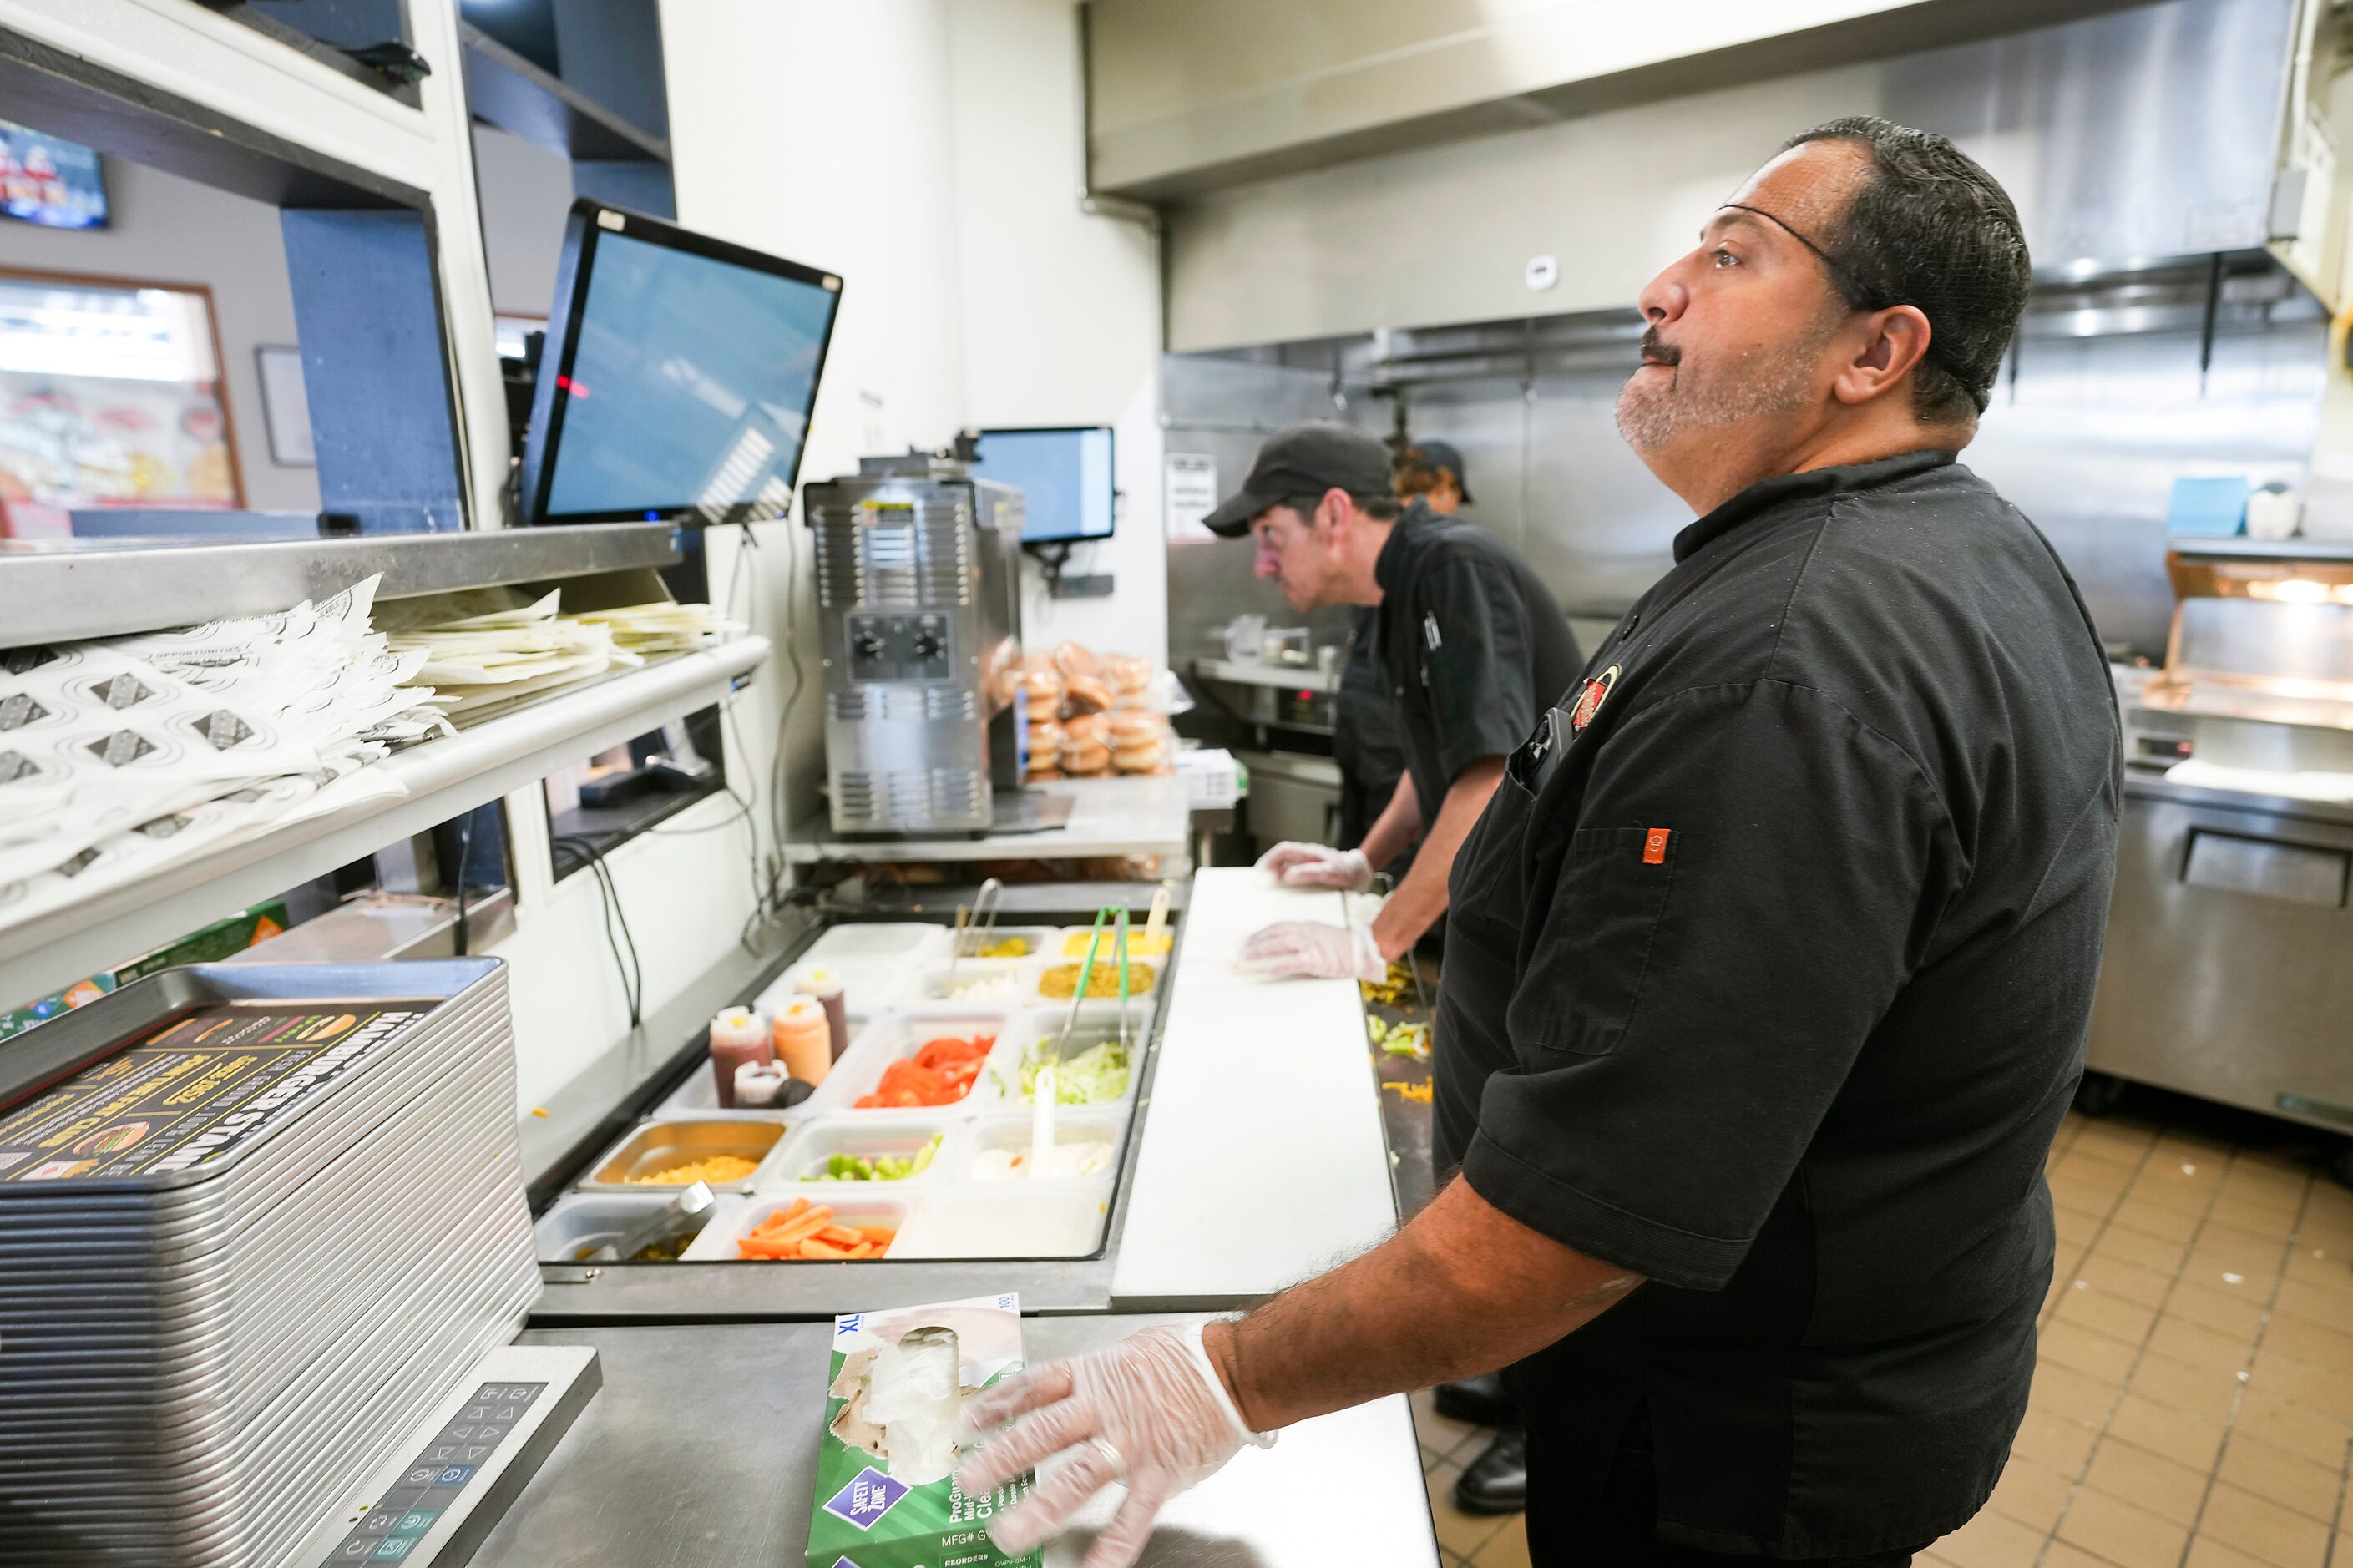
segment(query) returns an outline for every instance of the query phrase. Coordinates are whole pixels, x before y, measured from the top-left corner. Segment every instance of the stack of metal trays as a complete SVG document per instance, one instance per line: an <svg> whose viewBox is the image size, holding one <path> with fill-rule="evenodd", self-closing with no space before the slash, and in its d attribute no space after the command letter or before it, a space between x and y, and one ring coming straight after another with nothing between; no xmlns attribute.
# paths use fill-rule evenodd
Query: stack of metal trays
<svg viewBox="0 0 2353 1568"><path fill-rule="evenodd" d="M515 1071L503 966L491 959L356 965L208 966L155 974L40 1027L0 1051L0 1563L276 1567L365 1479L480 1354L512 1337L538 1289L516 1140Z"/></svg>

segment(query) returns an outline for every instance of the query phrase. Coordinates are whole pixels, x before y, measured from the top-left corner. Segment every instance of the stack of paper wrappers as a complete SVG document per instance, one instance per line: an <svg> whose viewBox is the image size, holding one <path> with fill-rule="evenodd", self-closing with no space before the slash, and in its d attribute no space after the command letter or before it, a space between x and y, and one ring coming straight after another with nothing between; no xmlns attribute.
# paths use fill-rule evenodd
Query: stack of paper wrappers
<svg viewBox="0 0 2353 1568"><path fill-rule="evenodd" d="M166 866L363 801L406 794L405 785L371 765L396 749L494 718L527 700L644 663L649 657L711 645L737 630L705 605L658 604L563 616L556 591L533 598L515 589L487 589L375 605L373 577L327 599L276 614L108 639L0 648L0 933L77 900L140 880Z"/></svg>

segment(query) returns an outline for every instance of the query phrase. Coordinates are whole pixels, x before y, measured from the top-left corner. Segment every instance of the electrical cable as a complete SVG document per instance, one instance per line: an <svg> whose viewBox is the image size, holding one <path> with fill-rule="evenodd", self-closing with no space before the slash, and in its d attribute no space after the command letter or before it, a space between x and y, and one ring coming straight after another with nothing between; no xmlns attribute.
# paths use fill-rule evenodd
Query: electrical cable
<svg viewBox="0 0 2353 1568"><path fill-rule="evenodd" d="M554 844L570 847L579 855L596 879L607 942L623 989L632 1029L641 1026L644 987L641 962L616 885L605 862L605 854L589 837L579 835L559 835L551 839ZM618 940L614 932L617 919L620 929ZM627 942L628 959L623 958L623 942Z"/></svg>
<svg viewBox="0 0 2353 1568"><path fill-rule="evenodd" d="M455 877L456 911L453 933L454 956L462 957L470 955L470 935L467 874L470 855L470 836L474 812L468 812L459 819L459 847Z"/></svg>

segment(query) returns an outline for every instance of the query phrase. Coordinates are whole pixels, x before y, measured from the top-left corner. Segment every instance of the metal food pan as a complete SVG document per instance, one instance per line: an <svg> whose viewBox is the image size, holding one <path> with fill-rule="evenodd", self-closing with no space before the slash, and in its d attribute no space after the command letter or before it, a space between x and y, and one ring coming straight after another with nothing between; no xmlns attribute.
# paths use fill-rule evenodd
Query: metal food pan
<svg viewBox="0 0 2353 1568"><path fill-rule="evenodd" d="M579 1261L578 1252L614 1242L631 1226L649 1220L673 1202L675 1194L598 1194L573 1193L561 1197L534 1225L534 1251L541 1263L571 1263ZM730 1194L717 1197L702 1226L686 1238L690 1242L710 1225L723 1223L743 1202L739 1197Z"/></svg>
<svg viewBox="0 0 2353 1568"><path fill-rule="evenodd" d="M422 1181L427 1164L466 1164L471 1168L467 1179L439 1194L441 1203L468 1192L505 1187L505 1152L479 1142L470 1148L438 1150L432 1128L415 1131L404 1142L404 1158L397 1163L333 1168L325 1179L325 1196L338 1198L304 1221L285 1223L248 1235L242 1246L234 1233L193 1256L175 1256L174 1249L148 1247L126 1261L132 1267L145 1260L147 1277L156 1284L159 1312L190 1308L235 1285L249 1294L267 1290L282 1267L316 1267L305 1239L312 1227L334 1230L363 1223L369 1191L412 1193L431 1188ZM51 1291L68 1286L91 1259L67 1255L47 1258L42 1271ZM121 1279L123 1263L100 1259L100 1268L109 1279ZM412 1198L409 1202L430 1208L433 1199ZM520 1175L512 1184L520 1205ZM277 1218L287 1221L284 1205ZM0 1244L0 1258L10 1251Z"/></svg>
<svg viewBox="0 0 2353 1568"><path fill-rule="evenodd" d="M579 1191L604 1193L672 1193L680 1184L632 1183L628 1178L698 1159L731 1153L752 1161L755 1170L733 1182L711 1184L714 1191L748 1193L761 1163L776 1150L786 1130L786 1123L739 1120L676 1120L647 1121L629 1132L594 1164L591 1176L578 1184Z"/></svg>
<svg viewBox="0 0 2353 1568"><path fill-rule="evenodd" d="M296 1320L322 1325L317 1333L272 1334L273 1326L287 1320L275 1302L255 1323L228 1319L167 1330L153 1342L155 1353L135 1357L143 1365L153 1360L167 1364L173 1392L155 1407L161 1419L182 1403L195 1400L208 1409L231 1391L215 1386L218 1355L231 1334L259 1331L256 1358L235 1371L248 1384L269 1386L272 1378L286 1375L285 1363L324 1344L351 1338L395 1310L385 1296L410 1282L412 1299L417 1289L461 1292L480 1288L472 1276L419 1274L411 1263L396 1257L369 1276L355 1278L341 1297L318 1305L315 1315ZM116 1374L95 1379L100 1385L119 1382L123 1362L143 1347L86 1347L80 1344L48 1349L18 1337L0 1367L0 1386L70 1379L78 1364L92 1363ZM511 1265L527 1258L529 1247L505 1211L512 1194L493 1194L459 1222L459 1233L447 1238L423 1238L432 1252L480 1254L487 1264L500 1262L500 1249L512 1250ZM24 1412L37 1423L43 1413Z"/></svg>
<svg viewBox="0 0 2353 1568"><path fill-rule="evenodd" d="M275 1212L326 1173L364 1166L381 1140L447 1137L452 1119L463 1111L478 1114L480 1127L490 1127L501 1094L511 1102L512 1089L503 1074L480 1074L478 1081L427 1086L406 1096L407 1111L354 1129L311 1158L304 1167L244 1192L245 1182L206 1189L206 1203L165 1207L135 1197L92 1207L77 1204L0 1205L0 1256L61 1246L79 1254L113 1247L136 1249L173 1262L201 1247L248 1215ZM515 1135L510 1124L503 1134L511 1145Z"/></svg>
<svg viewBox="0 0 2353 1568"><path fill-rule="evenodd" d="M97 1223L132 1223L142 1214L155 1220L215 1213L226 1203L289 1187L399 1110L438 1094L459 1092L508 1077L497 1060L464 1060L461 1054L483 1056L478 1037L457 1037L437 1044L438 1058L423 1047L373 1066L386 1070L353 1079L342 1100L332 1097L344 1083L331 1084L328 1106L261 1144L230 1184L211 1183L160 1192L141 1191L120 1183L0 1184L0 1226L28 1223L37 1215L69 1214ZM214 1168L209 1162L193 1169L209 1174Z"/></svg>
<svg viewBox="0 0 2353 1568"><path fill-rule="evenodd" d="M503 1147L513 1146L513 1128L498 1121L498 1107L511 1104L511 1090L494 1081L467 1091L465 1099L418 1100L415 1114L385 1122L314 1171L314 1180L293 1194L233 1204L139 1231L112 1226L98 1233L68 1224L0 1227L0 1258L70 1268L76 1258L121 1252L143 1257L159 1268L184 1268L227 1243L259 1209L280 1229L288 1204L319 1205L383 1180L386 1163L426 1154L457 1131L491 1135Z"/></svg>
<svg viewBox="0 0 2353 1568"><path fill-rule="evenodd" d="M477 987L503 990L503 964L493 958L393 961L365 964L192 965L149 975L48 1022L0 1054L0 1103L14 1102L108 1058L191 1008L244 1000L306 1003L417 1001L445 1005ZM296 1100L279 1127L187 1171L79 1184L84 1189L156 1193L220 1181L308 1116L319 1103L379 1067L384 1058L380 1056Z"/></svg>
<svg viewBox="0 0 2353 1568"><path fill-rule="evenodd" d="M187 1473L165 1478L135 1506L147 1513L159 1497L168 1500L175 1542L193 1554L186 1561L250 1562L291 1543L352 1485L374 1471L446 1393L450 1366L460 1367L512 1336L512 1323L494 1323L436 1337L384 1383L366 1419L353 1421L350 1410L319 1409L291 1433L269 1432L209 1478ZM115 1512L133 1498L119 1468L111 1479L66 1481L42 1494L43 1502L71 1500L78 1521ZM16 1489L17 1475L12 1466L7 1488Z"/></svg>
<svg viewBox="0 0 2353 1568"><path fill-rule="evenodd" d="M535 1268L525 1279L522 1270L502 1287L503 1298L467 1312L464 1300L428 1299L424 1304L431 1316L415 1326L404 1321L387 1324L354 1354L315 1357L310 1364L327 1375L324 1383L348 1388L365 1388L372 1367L377 1379L389 1379L403 1363L402 1356L413 1347L428 1347L454 1332L490 1333L488 1343L503 1342L523 1313L536 1284ZM156 1429L165 1455L153 1472L161 1479L184 1472L214 1486L223 1465L233 1465L297 1415L312 1422L349 1418L351 1410L329 1400L322 1411L272 1397L260 1418L228 1424L228 1430L184 1434L164 1426ZM10 1486L27 1479L27 1462L14 1461L0 1468ZM28 1462L32 1468L79 1472L85 1466L47 1467L37 1458ZM99 1473L111 1475L117 1489L122 1484L120 1462ZM93 1430L86 1422L79 1430Z"/></svg>

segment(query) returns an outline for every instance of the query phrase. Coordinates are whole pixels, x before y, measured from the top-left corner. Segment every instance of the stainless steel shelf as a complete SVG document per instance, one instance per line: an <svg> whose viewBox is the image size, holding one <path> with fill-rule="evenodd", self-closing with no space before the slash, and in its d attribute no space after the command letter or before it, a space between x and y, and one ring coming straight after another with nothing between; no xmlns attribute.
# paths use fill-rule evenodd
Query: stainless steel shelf
<svg viewBox="0 0 2353 1568"><path fill-rule="evenodd" d="M139 883L109 890L0 935L0 994L9 1007L30 1002L184 934L230 910L251 904L491 801L545 774L723 698L766 658L770 644L751 635L715 647L664 659L581 689L558 692L503 718L396 753L375 766L408 791L401 797L369 801L167 867Z"/></svg>
<svg viewBox="0 0 2353 1568"><path fill-rule="evenodd" d="M2353 540L2303 538L2271 540L2232 536L2176 536L2167 539L2168 549L2188 561L2300 561L2336 563L2353 562Z"/></svg>
<svg viewBox="0 0 2353 1568"><path fill-rule="evenodd" d="M211 618L271 613L309 598L323 598L373 574L382 574L379 599L668 565L681 557L676 529L659 522L557 526L295 540L223 542L90 539L0 542L0 647L87 638L159 629Z"/></svg>

